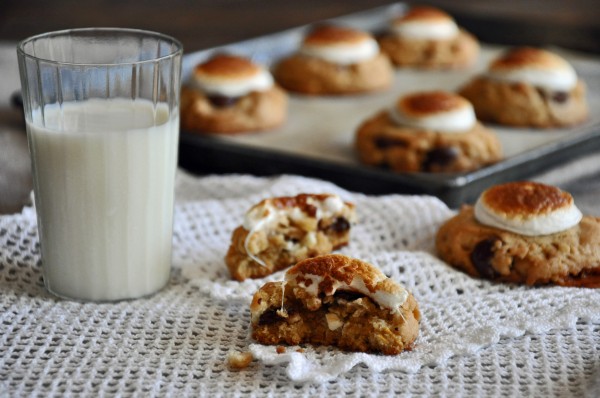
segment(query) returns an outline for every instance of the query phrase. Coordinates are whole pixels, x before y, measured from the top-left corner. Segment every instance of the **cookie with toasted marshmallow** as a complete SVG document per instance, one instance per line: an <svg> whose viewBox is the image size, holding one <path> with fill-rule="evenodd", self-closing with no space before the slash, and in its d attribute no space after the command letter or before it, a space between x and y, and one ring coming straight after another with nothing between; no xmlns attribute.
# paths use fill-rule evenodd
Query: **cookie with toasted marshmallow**
<svg viewBox="0 0 600 398"><path fill-rule="evenodd" d="M299 50L294 54L280 61L274 69L274 75L279 84L288 90L311 95L341 95L368 92L386 89L390 86L393 78L393 69L388 58L382 54L375 39L367 32L347 27L328 25L324 25L311 30L304 38Z"/></svg>
<svg viewBox="0 0 600 398"><path fill-rule="evenodd" d="M355 138L355 147L361 161L369 165L384 167L400 172L462 172L474 170L496 162L501 159L502 154L500 142L494 133L477 121L472 105L465 99L455 94L443 91L427 91L406 94L398 99L390 108L381 111L361 124L357 130Z"/></svg>
<svg viewBox="0 0 600 398"><path fill-rule="evenodd" d="M354 204L342 200L337 194L300 194L293 197L279 197L266 199L255 205L246 212L243 224L234 230L229 248L225 261L233 278L240 281L245 279L262 277L290 266L303 259L329 253L348 244L352 224L356 222L356 216Z"/></svg>
<svg viewBox="0 0 600 398"><path fill-rule="evenodd" d="M554 284L566 286L600 287L600 218L582 215L570 194L556 187L533 182L513 182L492 187L482 193L474 206L464 205L458 214L440 227L436 239L436 247L441 259L473 276L505 282L520 283L531 285Z"/></svg>
<svg viewBox="0 0 600 398"><path fill-rule="evenodd" d="M587 119L588 113L584 82L578 78L574 69L565 59L549 51L528 47L519 47L508 50L492 61L487 70L482 75L478 76L461 89L460 93L472 102L480 119L511 126L527 126L539 128L567 126L580 123Z"/></svg>
<svg viewBox="0 0 600 398"><path fill-rule="evenodd" d="M418 335L420 316L418 305L413 295L402 286L386 276L375 266L360 260L341 255L326 255L303 260L287 271L284 282L268 282L255 293L250 308L251 313L252 337L260 343L272 345L279 344L297 345L305 343L317 345L336 346L345 351L371 352L394 355L411 348Z"/></svg>
<svg viewBox="0 0 600 398"><path fill-rule="evenodd" d="M409 67L431 69L448 69L467 68L475 62L479 54L480 47L476 38L458 26L452 17L443 11L436 8L420 6L412 8L406 13L393 19L390 23L387 32L379 37L378 41L383 52L387 54L395 65L402 67Z"/></svg>
<svg viewBox="0 0 600 398"><path fill-rule="evenodd" d="M182 130L201 133L239 133L276 128L285 121L287 113L287 93L276 85L270 72L265 68L242 56L223 54L217 54L195 68L189 83L182 88L181 109L181 118Z"/></svg>

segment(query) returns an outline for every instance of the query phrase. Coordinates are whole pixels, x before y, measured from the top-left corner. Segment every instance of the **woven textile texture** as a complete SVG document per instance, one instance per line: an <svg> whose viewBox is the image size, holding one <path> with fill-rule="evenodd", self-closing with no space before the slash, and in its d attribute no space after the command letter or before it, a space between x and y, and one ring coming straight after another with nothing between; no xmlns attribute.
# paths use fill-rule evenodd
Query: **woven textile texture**
<svg viewBox="0 0 600 398"><path fill-rule="evenodd" d="M169 286L150 298L108 304L80 303L53 298L43 287L34 210L27 208L20 214L0 217L0 392L10 396L36 395L209 396L282 396L324 397L334 395L365 396L420 396L424 395L463 396L600 396L600 290L552 287L534 288L498 284L472 279L435 258L433 238L437 229L453 212L437 199L429 197L393 195L373 197L347 192L327 182L299 177L258 178L246 176L192 177L182 172L178 176L174 234L173 275ZM423 315L419 337L414 350L396 356L344 353L333 348L305 346L303 354L290 347L280 355L272 347L255 344L250 337L248 304L254 291L266 281L282 279L281 272L264 279L239 282L231 281L223 259L229 244L232 230L242 222L244 211L264 197L296 194L302 192L333 192L356 204L360 222L353 227L350 245L340 252L371 262L412 291L418 301ZM256 359L246 370L234 371L227 366L227 355L234 351L251 351Z"/></svg>

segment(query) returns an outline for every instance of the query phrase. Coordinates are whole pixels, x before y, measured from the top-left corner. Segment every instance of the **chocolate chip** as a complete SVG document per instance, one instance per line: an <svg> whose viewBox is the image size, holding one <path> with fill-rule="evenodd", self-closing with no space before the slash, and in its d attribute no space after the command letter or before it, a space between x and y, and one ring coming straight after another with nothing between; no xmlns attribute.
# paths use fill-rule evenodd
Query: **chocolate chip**
<svg viewBox="0 0 600 398"><path fill-rule="evenodd" d="M496 271L493 268L491 262L494 256L493 249L497 240L496 238L491 238L479 242L475 247L470 257L473 264L481 276L487 278L492 278L498 275Z"/></svg>
<svg viewBox="0 0 600 398"><path fill-rule="evenodd" d="M261 315L259 319L259 325L266 325L273 324L282 320L282 319L277 313L278 309L274 308L270 308Z"/></svg>
<svg viewBox="0 0 600 398"><path fill-rule="evenodd" d="M560 91L556 91L558 92L554 92L551 97L552 101L559 103L563 103L567 101L569 96L570 95L566 92Z"/></svg>
<svg viewBox="0 0 600 398"><path fill-rule="evenodd" d="M342 217L338 217L330 224L326 224L325 220L320 220L318 225L318 229L322 231L328 231L336 233L341 233L346 231L351 228L350 222L346 218Z"/></svg>
<svg viewBox="0 0 600 398"><path fill-rule="evenodd" d="M216 107L222 108L227 107L233 106L239 99L239 97L233 97L218 95L212 95L207 97L210 102Z"/></svg>
<svg viewBox="0 0 600 398"><path fill-rule="evenodd" d="M360 293L351 291L342 290L338 290L334 293L334 297L337 299L341 299L345 300L349 302L354 301L360 298L364 297L364 295Z"/></svg>
<svg viewBox="0 0 600 398"><path fill-rule="evenodd" d="M382 149L388 148L391 147L407 147L408 143L404 140L398 138L390 137L377 137L374 141L376 147Z"/></svg>
<svg viewBox="0 0 600 398"><path fill-rule="evenodd" d="M422 165L422 171L431 171L436 166L442 167L448 165L454 161L457 157L459 153L458 149L454 147L443 147L430 150L426 155Z"/></svg>
<svg viewBox="0 0 600 398"><path fill-rule="evenodd" d="M350 229L350 224L348 220L343 217L339 217L335 219L335 221L327 228L335 232L339 233L344 232Z"/></svg>
<svg viewBox="0 0 600 398"><path fill-rule="evenodd" d="M464 290L459 288L457 288L456 291L458 295L462 295L464 292Z"/></svg>

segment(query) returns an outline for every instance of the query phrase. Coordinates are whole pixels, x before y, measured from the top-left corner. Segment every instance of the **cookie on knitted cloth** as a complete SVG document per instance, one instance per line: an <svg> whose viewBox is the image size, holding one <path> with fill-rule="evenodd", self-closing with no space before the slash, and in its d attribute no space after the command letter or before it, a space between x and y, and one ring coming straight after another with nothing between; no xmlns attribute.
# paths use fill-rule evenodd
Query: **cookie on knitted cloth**
<svg viewBox="0 0 600 398"><path fill-rule="evenodd" d="M317 345L333 345L347 351L373 352L392 355L411 349L419 330L420 314L417 303L412 294L399 284L387 277L376 267L366 262L341 255L324 255L302 261L287 271L284 282L269 282L259 289L251 302L252 335L258 342L271 345L283 343L293 345L305 343Z"/></svg>
<svg viewBox="0 0 600 398"><path fill-rule="evenodd" d="M348 244L352 224L356 221L355 206L351 203L342 201L340 197L334 194L300 194L294 197L279 197L266 199L255 205L246 213L243 225L234 230L228 252L225 258L226 263L233 278L240 281L245 279L262 277L295 264L301 260L330 252Z"/></svg>
<svg viewBox="0 0 600 398"><path fill-rule="evenodd" d="M600 287L600 218L582 215L575 205L572 196L556 187L530 182L515 182L496 186L484 191L474 207L465 204L458 214L440 227L436 239L437 252L443 260L473 276L504 282L522 283L530 285L553 284L567 286Z"/></svg>

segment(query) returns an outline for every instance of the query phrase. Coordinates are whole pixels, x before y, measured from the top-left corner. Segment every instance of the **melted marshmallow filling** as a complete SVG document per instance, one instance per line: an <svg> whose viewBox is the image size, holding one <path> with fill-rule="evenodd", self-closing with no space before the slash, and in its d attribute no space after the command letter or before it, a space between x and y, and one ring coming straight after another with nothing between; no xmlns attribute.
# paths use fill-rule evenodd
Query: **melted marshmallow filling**
<svg viewBox="0 0 600 398"><path fill-rule="evenodd" d="M429 116L417 118L408 116L401 112L395 107L389 108L389 114L394 123L398 125L444 132L447 133L461 133L470 130L476 124L476 117L472 105L470 104L452 111L442 112Z"/></svg>
<svg viewBox="0 0 600 398"><path fill-rule="evenodd" d="M429 39L433 40L450 39L454 37L458 34L459 30L455 22L451 20L445 21L428 22L422 21L408 21L394 24L391 29L396 34L403 37L415 39Z"/></svg>
<svg viewBox="0 0 600 398"><path fill-rule="evenodd" d="M294 220L307 216L299 207L281 208L277 208L267 201L263 205L254 207L247 212L244 219L243 226L246 230L252 231L258 228L269 227L281 217L289 217ZM344 209L345 204L339 196L335 195L331 195L322 201L309 198L307 203L316 207L316 219L333 217Z"/></svg>
<svg viewBox="0 0 600 398"><path fill-rule="evenodd" d="M267 266L264 262L248 249L250 239L253 235L261 230L267 230L276 227L280 220L288 218L296 221L308 216L299 207L281 208L274 207L268 200L263 205L254 207L247 212L244 219L243 226L249 232L245 240L244 246L248 255L255 261L263 266ZM331 195L322 201L309 198L308 203L316 207L316 219L327 218L333 217L344 209L345 204L339 196L335 195ZM316 244L316 235L310 231L306 237L312 245ZM288 244L288 249L294 249L297 244Z"/></svg>
<svg viewBox="0 0 600 398"><path fill-rule="evenodd" d="M201 77L196 76L194 81L198 89L209 95L217 95L229 97L239 97L244 96L254 91L265 91L269 89L273 86L274 82L272 75L267 70L263 70L252 76L243 78Z"/></svg>
<svg viewBox="0 0 600 398"><path fill-rule="evenodd" d="M520 216L508 217L489 208L480 197L474 208L475 218L481 223L493 227L513 232L521 235L530 236L540 236L552 234L566 230L578 224L582 218L582 214L573 202L568 208L559 209L548 213L531 216Z"/></svg>
<svg viewBox="0 0 600 398"><path fill-rule="evenodd" d="M548 91L569 91L577 84L577 76L575 71L570 65L566 64L562 68L546 69L531 67L525 67L513 70L491 70L487 72L487 76L493 79L515 83L526 83Z"/></svg>
<svg viewBox="0 0 600 398"><path fill-rule="evenodd" d="M393 313L400 313L400 307L405 303L408 298L408 291L401 287L399 291L395 294L378 290L372 293L366 286L362 278L354 277L349 286L346 282L337 281L332 287L332 296L337 290L346 291L354 291L359 292L370 298L380 306L389 310ZM296 285L301 287L308 293L313 296L317 296L319 291L319 284L323 281L323 277L312 274L304 274L300 275L296 274L292 277L286 275L286 279L295 279ZM307 286L304 281L298 282L297 279L299 276L303 279L308 279L312 282Z"/></svg>
<svg viewBox="0 0 600 398"><path fill-rule="evenodd" d="M379 52L379 47L376 41L371 38L367 39L355 44L342 44L320 45L315 45L305 44L301 47L300 52L305 55L322 59L326 61L342 65L348 65L357 63L374 58Z"/></svg>

